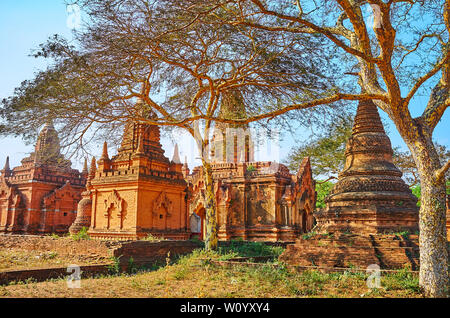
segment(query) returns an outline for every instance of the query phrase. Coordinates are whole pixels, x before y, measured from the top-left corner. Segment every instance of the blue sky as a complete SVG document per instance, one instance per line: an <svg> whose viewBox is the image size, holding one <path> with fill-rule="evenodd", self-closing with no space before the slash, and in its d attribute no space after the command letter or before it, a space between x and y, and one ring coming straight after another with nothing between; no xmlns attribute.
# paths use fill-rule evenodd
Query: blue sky
<svg viewBox="0 0 450 318"><path fill-rule="evenodd" d="M37 59L28 56L32 49L36 48L54 34L58 34L71 38L71 31L68 25L69 14L63 0L0 0L0 99L10 96L16 87L24 80L33 78L33 73L46 67L45 62L41 59ZM5 138L0 140L0 169L3 168L6 156L10 156L11 166L15 167L20 164L20 160L33 150L33 146L26 146L21 139ZM173 139L178 140L180 146L181 158L187 157L191 168L194 163L199 164L195 159L195 149L193 141L188 138L180 136L175 136L171 138L167 138L162 141L163 146L166 151L166 156L172 157L174 143ZM448 110L434 132L435 140L450 148L450 112ZM275 159L282 160L286 157L294 142L292 137L288 135L282 140L279 156ZM420 114L427 102L427 96L416 98L411 108L413 115ZM400 146L407 149L393 125L389 128L390 136L393 146ZM75 168L81 168L81 162L73 162ZM260 160L268 160L273 159L264 155Z"/></svg>

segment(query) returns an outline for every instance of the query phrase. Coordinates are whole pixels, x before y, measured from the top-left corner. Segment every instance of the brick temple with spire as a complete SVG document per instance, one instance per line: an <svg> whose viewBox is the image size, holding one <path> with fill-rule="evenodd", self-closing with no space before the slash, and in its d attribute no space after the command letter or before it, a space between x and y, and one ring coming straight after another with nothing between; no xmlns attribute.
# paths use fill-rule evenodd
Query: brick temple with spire
<svg viewBox="0 0 450 318"><path fill-rule="evenodd" d="M211 151L211 163L217 208L218 238L222 240L242 239L248 241L293 241L302 233L309 232L314 225L313 213L316 201L315 181L313 179L309 158L305 157L296 174L291 174L288 168L281 163L254 161L254 144L248 125L237 125L216 123L213 136ZM189 207L191 231L204 240L206 231L204 175L202 167L195 167L191 174L186 163L182 170L190 186L190 194ZM224 96L220 111L223 118L241 119L245 117L245 108L238 90Z"/></svg>
<svg viewBox="0 0 450 318"><path fill-rule="evenodd" d="M47 123L41 131L36 143L34 152L28 157L21 160L21 166L11 169L8 158L0 176L0 233L35 234L58 233L65 233L76 218L77 205L85 185L87 174L86 162L85 168L81 173L77 170L71 168L71 162L60 153L60 143L57 132L52 123Z"/></svg>
<svg viewBox="0 0 450 318"><path fill-rule="evenodd" d="M125 240L145 238L149 235L173 239L188 239L190 235L188 225L187 194L187 185L182 172L183 165L179 158L178 147L175 147L174 155L172 161L164 156L164 151L160 143L160 130L158 126L139 123L130 121L125 128L120 148L115 156L109 158L107 142L104 143L102 155L97 162L93 161L90 168L88 182L81 202L78 207L78 217L71 228L71 232L76 232L84 226L89 227L88 233L92 238Z"/></svg>

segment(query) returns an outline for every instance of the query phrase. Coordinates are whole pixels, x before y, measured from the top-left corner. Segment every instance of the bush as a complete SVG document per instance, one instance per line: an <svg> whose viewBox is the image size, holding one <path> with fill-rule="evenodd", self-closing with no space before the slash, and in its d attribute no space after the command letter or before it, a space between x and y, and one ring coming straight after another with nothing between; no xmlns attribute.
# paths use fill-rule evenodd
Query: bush
<svg viewBox="0 0 450 318"><path fill-rule="evenodd" d="M334 185L332 182L330 182L318 183L321 181L317 181L319 182L316 182L316 189L317 195L316 208L320 209L321 208L325 208L325 199L329 194Z"/></svg>
<svg viewBox="0 0 450 318"><path fill-rule="evenodd" d="M73 234L72 237L72 239L76 241L81 240L89 240L90 238L87 232L88 230L88 228L84 227L76 234Z"/></svg>

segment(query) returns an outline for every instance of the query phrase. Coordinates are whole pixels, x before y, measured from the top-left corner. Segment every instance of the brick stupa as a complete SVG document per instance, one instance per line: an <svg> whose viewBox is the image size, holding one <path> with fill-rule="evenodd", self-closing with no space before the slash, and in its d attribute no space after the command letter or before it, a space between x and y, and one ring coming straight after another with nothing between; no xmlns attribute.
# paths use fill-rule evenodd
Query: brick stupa
<svg viewBox="0 0 450 318"><path fill-rule="evenodd" d="M79 217L73 225L72 231L76 231L90 223L88 233L92 238L125 240L145 238L150 235L172 239L185 239L189 238L186 185L182 172L183 165L179 160L179 156L176 148L173 161L165 157L160 141L160 131L158 126L134 122L130 122L126 125L121 145L116 156L109 158L107 145L105 141L102 155L98 162L98 167L93 163L91 167L89 183L79 206Z"/></svg>
<svg viewBox="0 0 450 318"><path fill-rule="evenodd" d="M340 173L338 181L325 201L327 207L316 215L318 227L323 232L351 232L361 234L369 234L408 231L412 233L418 232L418 216L417 199L403 180L402 173L393 163L392 158L393 152L390 141L384 130L376 105L371 101L362 101L359 105L354 122L352 135L347 144L345 155L345 169Z"/></svg>
<svg viewBox="0 0 450 318"><path fill-rule="evenodd" d="M373 263L385 268L400 268L407 265L414 269L418 268L418 249L417 238L419 213L416 198L401 177L402 173L395 166L392 161L393 152L390 141L384 130L376 105L371 101L360 101L354 122L353 133L347 144L345 155L345 169L340 173L338 181L325 201L326 208L315 213L317 224L314 230L315 234L300 239L293 245L289 246L280 259L292 265L335 267L355 266L365 268Z"/></svg>

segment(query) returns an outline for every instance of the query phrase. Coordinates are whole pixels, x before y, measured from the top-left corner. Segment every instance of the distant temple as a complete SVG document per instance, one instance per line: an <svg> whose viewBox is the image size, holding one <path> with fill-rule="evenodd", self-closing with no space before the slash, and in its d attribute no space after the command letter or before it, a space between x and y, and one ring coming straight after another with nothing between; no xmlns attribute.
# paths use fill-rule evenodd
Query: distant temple
<svg viewBox="0 0 450 318"><path fill-rule="evenodd" d="M21 161L22 165L11 170L8 157L5 165L1 171L0 182L0 233L40 234L51 233L62 233L67 232L69 227L76 218L77 204L81 197L80 193L84 190L87 174L87 166L81 174L78 170L71 169L71 162L65 159L60 152L60 142L56 131L52 124L48 123L41 131L36 144L34 153Z"/></svg>
<svg viewBox="0 0 450 318"><path fill-rule="evenodd" d="M165 157L160 141L160 131L158 126L130 122L126 125L121 145L116 156L109 158L107 146L105 141L102 155L97 164L93 160L86 189L83 193L83 199L80 203L78 217L70 231L75 232L84 226L89 226L89 235L94 238L105 239L141 239L150 235L172 239L188 239L189 237L186 184L182 172L183 165L180 161L177 146L172 161Z"/></svg>
<svg viewBox="0 0 450 318"><path fill-rule="evenodd" d="M313 212L316 201L315 183L313 179L309 158L304 159L296 175L292 175L286 166L273 162L255 162L252 137L246 125L233 125L216 123L212 144L211 153L214 188L216 200L218 231L219 240L241 239L251 241L293 241L302 233L310 231L314 224ZM205 202L204 175L202 167L195 167L191 175L186 163L183 168L183 172L190 186L190 203L189 210L191 231L201 238L205 239ZM225 97L221 105L221 113L223 118L238 118L245 115L245 109L239 94L236 92Z"/></svg>

